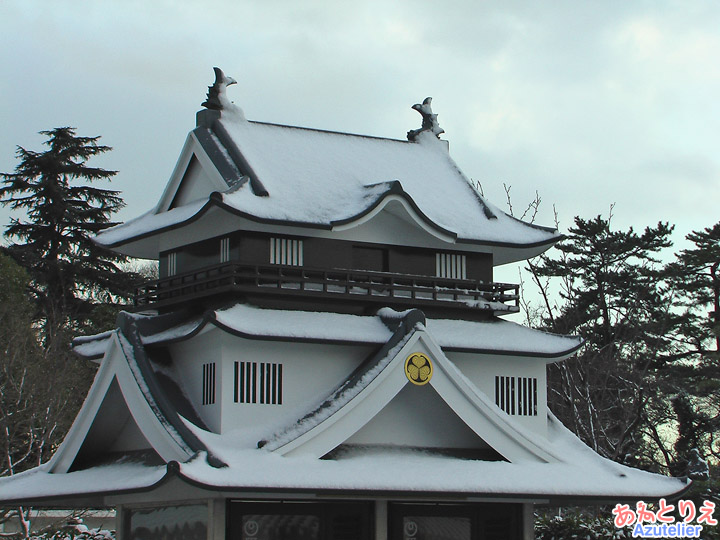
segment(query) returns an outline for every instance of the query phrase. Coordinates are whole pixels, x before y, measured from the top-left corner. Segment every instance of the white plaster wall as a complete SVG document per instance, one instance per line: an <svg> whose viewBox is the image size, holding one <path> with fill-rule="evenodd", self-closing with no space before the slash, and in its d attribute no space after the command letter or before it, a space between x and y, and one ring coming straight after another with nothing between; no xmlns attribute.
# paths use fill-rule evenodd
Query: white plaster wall
<svg viewBox="0 0 720 540"><path fill-rule="evenodd" d="M448 352L447 356L491 401L495 404L495 376L533 377L538 379L537 416L510 415L513 419L523 426L546 437L547 433L547 388L546 365L545 359L502 355L482 355L471 353Z"/></svg>
<svg viewBox="0 0 720 540"><path fill-rule="evenodd" d="M437 393L430 384L419 386L407 384L384 409L354 435L347 440L347 444L391 445L436 448L462 448L469 449L486 448L487 444L483 441L457 416Z"/></svg>
<svg viewBox="0 0 720 540"><path fill-rule="evenodd" d="M223 392L222 339L222 331L209 324L204 331L192 338L170 346L170 350L177 376L182 382L182 387L201 418L213 432L219 432L221 427L221 405ZM202 405L202 388L203 363L216 362L216 375L215 404Z"/></svg>
<svg viewBox="0 0 720 540"><path fill-rule="evenodd" d="M371 354L375 348L368 346L320 344L248 339L235 336L213 326L209 326L200 335L170 346L176 376L183 381L182 386L202 419L213 432L219 433L248 428L254 433L266 436L296 420L318 405L364 360ZM281 405L240 403L234 403L234 364L236 362L258 362L281 363L283 367L283 399ZM202 405L202 365L208 362L216 362L216 402L210 405Z"/></svg>
<svg viewBox="0 0 720 540"><path fill-rule="evenodd" d="M142 433L134 420L129 413L128 417L117 438L108 448L108 452L123 452L128 451L143 450L151 448L150 444Z"/></svg>
<svg viewBox="0 0 720 540"><path fill-rule="evenodd" d="M393 245L412 246L426 248L433 248L445 250L452 249L456 246L449 238L443 239L428 231L411 216L401 202L393 200L389 202L379 213L367 221L351 228L334 232L331 236L336 239L375 243L384 243Z"/></svg>
<svg viewBox="0 0 720 540"><path fill-rule="evenodd" d="M158 252L174 249L207 239L217 237L239 229L239 220L246 221L225 211L216 208L212 208L196 221L189 226L169 230L158 235L156 239L157 243ZM153 240L150 236L147 241L150 246ZM155 258L159 257L156 253ZM141 243L145 241L140 240Z"/></svg>
<svg viewBox="0 0 720 540"><path fill-rule="evenodd" d="M247 339L223 333L222 344L223 349L222 406L221 432L245 428L268 437L277 429L285 427L316 407L372 353L373 348L366 346L321 344ZM282 405L234 403L234 361L282 363L283 367L283 386Z"/></svg>
<svg viewBox="0 0 720 540"><path fill-rule="evenodd" d="M305 229L301 227L258 223L215 208L205 214L190 226L170 230L160 234L158 240L159 251L174 249L196 242L241 230L260 232L270 234L300 236L362 242L383 243L394 245L411 246L450 251L456 249L465 252L499 253L508 249L494 246L483 246L471 244L458 244L443 240L426 231L408 215L398 202L392 202L370 220L348 230L334 231L311 228Z"/></svg>
<svg viewBox="0 0 720 540"><path fill-rule="evenodd" d="M188 168L183 179L175 201L175 206L181 206L207 197L215 190L215 186L207 173L197 160L191 160Z"/></svg>

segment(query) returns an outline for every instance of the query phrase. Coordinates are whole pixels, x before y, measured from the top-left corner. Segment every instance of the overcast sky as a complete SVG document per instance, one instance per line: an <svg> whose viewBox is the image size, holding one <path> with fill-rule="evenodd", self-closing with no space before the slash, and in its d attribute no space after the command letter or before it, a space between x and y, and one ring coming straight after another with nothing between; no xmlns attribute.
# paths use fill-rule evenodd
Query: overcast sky
<svg viewBox="0 0 720 540"><path fill-rule="evenodd" d="M649 1L392 1L282 0L132 1L0 0L0 172L11 172L16 165L15 146L41 149L38 131L70 124L83 136L102 135L102 142L115 148L95 164L120 171L111 185L122 191L128 206L119 218L126 220L152 207L161 194L213 77L212 66L219 66L240 83L229 88L229 96L250 119L403 139L407 130L419 127L420 116L409 107L430 95L453 157L468 176L480 183L491 202L504 206L503 182L512 186L513 204L519 209L539 192L544 203L539 222L551 226L553 204L558 210L561 231L571 225L573 216L606 215L613 203L616 226L641 228L662 220L676 224L676 241L692 230L713 225L720 217L720 3L715 0ZM0 224L8 223L8 209L0 209Z"/></svg>

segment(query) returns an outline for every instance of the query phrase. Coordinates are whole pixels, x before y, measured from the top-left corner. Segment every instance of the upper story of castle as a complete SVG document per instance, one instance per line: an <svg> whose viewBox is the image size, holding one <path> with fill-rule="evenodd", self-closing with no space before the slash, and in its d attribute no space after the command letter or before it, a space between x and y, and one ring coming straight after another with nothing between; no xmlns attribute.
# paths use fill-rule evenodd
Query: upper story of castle
<svg viewBox="0 0 720 540"><path fill-rule="evenodd" d="M518 311L518 285L493 282L493 267L538 255L562 237L556 230L516 220L488 202L452 159L429 98L414 107L422 116L422 127L408 132L406 141L248 121L241 110L227 99L226 87L234 82L216 68L216 80L197 118L197 127L190 132L173 173L158 203L150 212L98 235L98 243L132 256L160 260L160 279L139 287L136 303L139 307L163 310L190 303L202 305L232 293L259 305L292 308L295 304L324 310L363 313L388 305L400 310L417 306L429 314L460 318L478 318Z"/></svg>

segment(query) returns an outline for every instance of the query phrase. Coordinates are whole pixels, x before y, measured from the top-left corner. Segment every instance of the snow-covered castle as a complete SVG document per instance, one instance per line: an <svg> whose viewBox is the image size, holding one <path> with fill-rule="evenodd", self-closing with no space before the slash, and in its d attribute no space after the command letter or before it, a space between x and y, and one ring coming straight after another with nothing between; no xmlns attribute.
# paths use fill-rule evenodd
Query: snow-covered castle
<svg viewBox="0 0 720 540"><path fill-rule="evenodd" d="M611 501L671 495L686 488L685 482L628 468L599 457L562 426L546 407L546 364L564 360L581 346L580 339L539 332L500 318L518 311L518 286L493 282L493 267L538 255L562 237L556 230L517 221L486 201L451 159L429 99L414 108L423 115L421 128L410 131L405 141L248 121L225 94L231 80L216 68L216 78L159 202L149 213L99 234L97 242L127 255L160 260L160 278L139 288L134 312L120 315L117 330L74 340L76 353L99 364L94 384L67 437L48 464L0 481L0 503L63 507L117 507L119 540L269 540L300 539L487 540L532 538L533 505L566 501Z"/></svg>

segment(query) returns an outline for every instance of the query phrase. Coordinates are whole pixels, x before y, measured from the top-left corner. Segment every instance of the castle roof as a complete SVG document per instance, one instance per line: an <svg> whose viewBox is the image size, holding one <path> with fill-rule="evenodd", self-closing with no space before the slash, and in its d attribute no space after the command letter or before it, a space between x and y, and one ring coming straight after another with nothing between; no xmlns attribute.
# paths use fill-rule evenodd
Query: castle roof
<svg viewBox="0 0 720 540"><path fill-rule="evenodd" d="M149 254L137 243L141 239L194 222L209 212L220 210L243 217L255 223L289 225L308 229L347 230L367 221L392 201L400 203L415 220L432 234L450 242L542 251L562 237L556 230L523 222L508 215L488 202L450 157L446 143L430 133L422 133L413 142L248 121L230 111L221 112L192 131L175 172L158 204L148 213L103 232L97 238L98 243L136 254ZM205 171L205 181L191 187L186 175L193 157Z"/></svg>
<svg viewBox="0 0 720 540"><path fill-rule="evenodd" d="M157 345L187 340L204 330L208 325L218 327L232 334L249 339L269 339L299 342L340 343L382 345L390 339L394 322L403 318L407 312L399 312L384 307L375 315L364 316L329 312L296 311L260 308L242 302L230 306L207 311L200 316L178 313L163 316L138 314L134 316L138 324L140 338L144 345ZM553 334L528 328L513 322L495 318L484 322L446 319L427 319L425 324L443 350L503 355L543 357L552 362L566 357L576 351L582 344L582 338ZM103 357L114 332L105 332L97 335L77 338L73 342L75 353L89 359L98 359Z"/></svg>
<svg viewBox="0 0 720 540"><path fill-rule="evenodd" d="M0 481L3 503L30 502L36 505L105 504L105 496L156 489L168 482L186 483L205 490L240 493L284 492L349 493L422 494L525 499L604 501L667 496L687 489L686 481L632 469L596 455L550 415L546 437L530 431L495 406L446 356L441 346L442 324L436 327L417 310L400 313L387 310L376 318L356 318L357 327L345 335L317 336L313 316L322 314L300 313L295 316L308 322L310 329L295 337L355 341L366 334L372 344L383 342L344 383L328 392L315 408L297 411L294 419L283 426L267 426L264 431L211 433L184 403L182 383L174 386L162 359L153 359L152 346L185 338L209 322L231 332L244 327L244 336L261 335L287 339L300 328L299 324L278 335L272 313L255 317L255 334L249 332L250 321L239 305L188 323L176 315L153 317L123 315L119 329L94 340L82 340L75 346L87 355L88 347L106 344L103 361L86 403L62 446L48 464ZM424 350L434 361L434 374L429 385L461 420L498 453L495 459L466 458L427 448L344 445L343 440L366 424L410 383L401 367L409 351ZM129 452L97 464L78 465L77 461L87 444L97 444L96 418L106 417L113 392L147 437L153 456ZM422 410L407 422L422 422Z"/></svg>

